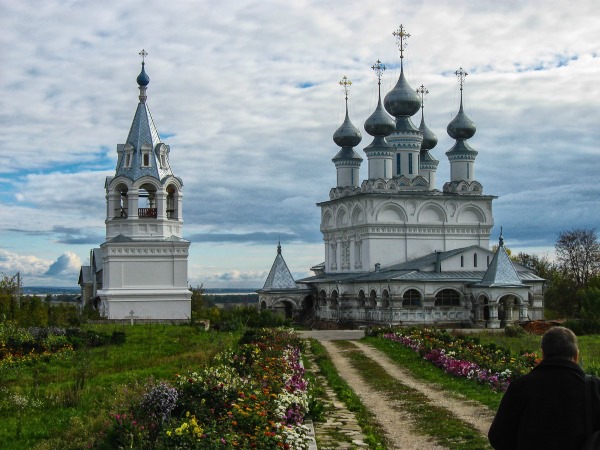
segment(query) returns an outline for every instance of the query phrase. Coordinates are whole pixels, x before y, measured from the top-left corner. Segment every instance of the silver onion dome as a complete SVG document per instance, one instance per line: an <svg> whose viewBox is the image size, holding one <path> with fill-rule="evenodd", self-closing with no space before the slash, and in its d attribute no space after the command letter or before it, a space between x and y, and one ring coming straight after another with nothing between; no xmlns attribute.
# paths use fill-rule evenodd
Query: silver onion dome
<svg viewBox="0 0 600 450"><path fill-rule="evenodd" d="M355 127L350 120L348 115L348 111L346 108L346 114L345 119L341 126L336 130L333 136L333 139L336 144L341 147L353 147L358 145L362 141L362 136L358 128Z"/></svg>
<svg viewBox="0 0 600 450"><path fill-rule="evenodd" d="M377 108L365 122L364 127L367 133L372 136L389 136L395 129L395 121L388 115L383 107L381 100L381 97L379 97Z"/></svg>
<svg viewBox="0 0 600 450"><path fill-rule="evenodd" d="M473 121L465 114L463 109L462 100L461 101L460 110L453 120L448 124L447 128L447 132L450 137L454 139L469 139L474 135L476 131L476 127Z"/></svg>
<svg viewBox="0 0 600 450"><path fill-rule="evenodd" d="M419 128L423 135L423 139L421 147L421 150L429 150L434 148L438 144L438 139L434 132L426 125L424 120L424 116L421 116L421 122Z"/></svg>
<svg viewBox="0 0 600 450"><path fill-rule="evenodd" d="M385 96L384 103L385 108L393 117L409 117L415 114L419 109L421 105L421 101L414 89L411 88L406 79L402 70L398 81L394 88Z"/></svg>

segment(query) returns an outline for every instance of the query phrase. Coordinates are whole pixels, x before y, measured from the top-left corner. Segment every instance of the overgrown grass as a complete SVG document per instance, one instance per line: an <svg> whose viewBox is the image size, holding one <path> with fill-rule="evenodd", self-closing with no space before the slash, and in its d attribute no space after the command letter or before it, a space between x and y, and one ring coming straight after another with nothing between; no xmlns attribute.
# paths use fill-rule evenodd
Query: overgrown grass
<svg viewBox="0 0 600 450"><path fill-rule="evenodd" d="M465 397L468 399L477 401L487 406L493 410L497 409L503 394L492 390L486 385L482 385L470 380L455 377L444 372L419 356L419 355L410 349L392 341L380 338L366 337L364 341L385 353L391 359L399 365L411 372L415 378L431 383L435 384L447 394L458 398Z"/></svg>
<svg viewBox="0 0 600 450"><path fill-rule="evenodd" d="M310 339L312 352L316 362L321 372L326 378L330 386L334 390L338 397L346 406L350 411L354 413L358 423L366 437L365 440L371 450L387 450L383 431L375 419L373 414L363 405L359 398L338 373L325 348L316 339Z"/></svg>
<svg viewBox="0 0 600 450"><path fill-rule="evenodd" d="M400 402L403 410L408 412L413 417L413 425L416 431L431 438L439 444L453 450L464 450L487 449L491 448L486 438L471 425L464 422L446 409L435 405L423 394L417 390L406 385L389 375L384 368L355 347L352 343L345 341L337 341L333 344L345 349L351 362L365 382L377 391L385 395L388 399Z"/></svg>
<svg viewBox="0 0 600 450"><path fill-rule="evenodd" d="M150 378L172 380L176 373L198 368L207 364L215 354L227 347L235 345L242 333L203 332L194 327L152 324L131 326L119 325L98 325L86 327L107 333L122 331L126 333L126 342L122 345L78 350L71 359L51 361L0 373L0 448L7 450L28 449L85 449L103 429L110 414L116 412L121 405L126 405L142 391L146 382Z"/></svg>

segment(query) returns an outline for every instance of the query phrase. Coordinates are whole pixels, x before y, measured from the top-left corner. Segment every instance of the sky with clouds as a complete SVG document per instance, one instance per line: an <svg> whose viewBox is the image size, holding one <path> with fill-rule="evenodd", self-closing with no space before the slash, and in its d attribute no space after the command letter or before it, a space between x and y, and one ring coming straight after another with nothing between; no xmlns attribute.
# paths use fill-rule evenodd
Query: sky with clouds
<svg viewBox="0 0 600 450"><path fill-rule="evenodd" d="M149 76L148 103L161 138L171 147L171 167L184 183L184 237L190 240L189 284L211 287L261 287L275 256L277 241L281 238L284 256L295 277L309 276L309 267L324 260L317 203L326 199L337 178L331 158L339 151L331 137L344 118L344 100L338 81L345 75L352 81L349 104L351 121L363 131L361 178L366 178L367 162L363 150L371 142L362 125L377 103L377 79L370 68L378 58L388 67L382 78L383 96L395 85L399 74L399 53L392 33L401 23L410 34L405 55L405 74L413 89L424 83L429 91L425 106L426 122L440 140L432 155L440 161L437 177L438 189L449 179L449 164L444 153L454 145L445 128L458 110L459 90L454 72L461 66L469 73L465 85L465 111L478 127L470 143L479 153L474 172L487 194L495 195L493 242L502 224L509 248L543 254L553 247L559 231L580 227L596 227L600 218L600 43L599 10L594 0L491 1L325 0L146 1L0 0L0 123L2 134L0 145L0 273L13 274L20 270L24 285L76 286L80 264L88 264L90 249L104 241L105 177L114 174L118 145L125 142L138 101L136 78L140 70L140 49L148 51L146 70Z"/></svg>

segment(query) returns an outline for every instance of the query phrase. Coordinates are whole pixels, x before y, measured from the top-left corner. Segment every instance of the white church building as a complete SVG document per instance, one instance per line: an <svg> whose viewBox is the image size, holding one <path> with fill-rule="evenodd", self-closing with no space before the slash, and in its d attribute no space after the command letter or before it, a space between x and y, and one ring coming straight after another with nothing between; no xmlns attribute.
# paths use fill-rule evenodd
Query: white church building
<svg viewBox="0 0 600 450"><path fill-rule="evenodd" d="M319 203L324 247L324 262L311 268L315 275L294 282L281 254L280 246L271 273L259 292L259 308L279 310L323 327L369 324L438 324L497 328L513 322L543 318L543 281L530 269L511 261L506 251L501 234L497 251L490 250L490 234L494 224L492 203L496 196L483 194L483 186L475 177L475 161L478 153L467 141L476 133L476 127L464 110L462 96L466 73L461 69L456 72L460 86L460 109L447 128L447 134L457 142L446 153L450 166L450 177L440 191L436 186L436 172L439 162L431 155L438 138L425 124L423 108L424 85L415 91L405 78L403 63L405 42L408 35L402 26L394 34L398 40L401 65L400 77L394 88L381 101L381 76L385 68L379 61L373 66L379 81L379 99L376 109L364 124L365 131L374 138L364 149L368 162L368 177L360 182L359 172L363 159L355 150L363 136L350 120L348 113L348 87L351 83L344 77L341 82L346 94L346 114L344 122L334 133L333 140L340 148L333 158L338 182L329 192L329 198ZM410 118L421 110L420 127L415 126Z"/></svg>
<svg viewBox="0 0 600 450"><path fill-rule="evenodd" d="M170 164L170 147L161 140L148 108L146 92L149 82L143 63L141 72L137 78L139 89L139 102L125 143L117 145L118 159L114 176L105 178L106 200L106 241L90 253L90 265L81 267L79 282L82 289L82 303L89 303L98 308L102 316L111 319L189 320L191 316L191 293L188 288L188 253L190 242L183 238L183 181L173 174ZM146 56L146 51L141 51L142 58Z"/></svg>

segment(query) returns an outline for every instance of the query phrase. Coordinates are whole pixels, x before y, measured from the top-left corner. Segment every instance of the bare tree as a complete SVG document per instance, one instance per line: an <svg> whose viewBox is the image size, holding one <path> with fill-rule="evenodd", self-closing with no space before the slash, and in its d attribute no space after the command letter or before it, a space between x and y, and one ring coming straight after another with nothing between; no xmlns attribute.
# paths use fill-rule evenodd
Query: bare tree
<svg viewBox="0 0 600 450"><path fill-rule="evenodd" d="M558 264L565 273L568 276L573 280L578 288L585 287L593 276L598 274L600 267L600 243L598 242L595 229L582 229L560 232L555 247Z"/></svg>

